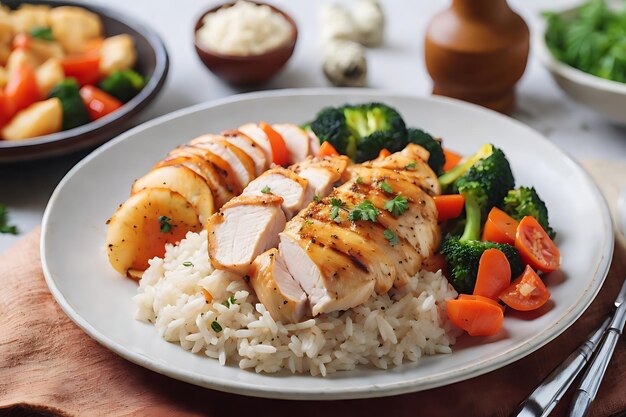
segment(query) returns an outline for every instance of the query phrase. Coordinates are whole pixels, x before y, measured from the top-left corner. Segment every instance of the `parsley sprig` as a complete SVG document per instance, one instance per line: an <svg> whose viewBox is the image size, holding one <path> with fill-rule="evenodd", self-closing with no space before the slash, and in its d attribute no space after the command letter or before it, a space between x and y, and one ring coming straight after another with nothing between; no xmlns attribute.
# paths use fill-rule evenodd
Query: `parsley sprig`
<svg viewBox="0 0 626 417"><path fill-rule="evenodd" d="M158 218L158 222L160 226L160 231L163 233L167 233L171 231L172 227L171 223L171 218L170 218L166 216L161 216Z"/></svg>
<svg viewBox="0 0 626 417"><path fill-rule="evenodd" d="M395 246L399 243L399 239L396 233L391 229L386 229L384 232L384 236L387 241L392 245L390 246Z"/></svg>
<svg viewBox="0 0 626 417"><path fill-rule="evenodd" d="M393 190L391 186L385 181L383 181L379 183L379 188L385 192L388 193L393 193Z"/></svg>
<svg viewBox="0 0 626 417"><path fill-rule="evenodd" d="M408 210L408 199L402 195L398 195L392 199L386 202L384 206L384 209L391 213L394 217L398 217Z"/></svg>
<svg viewBox="0 0 626 417"><path fill-rule="evenodd" d="M379 214L380 216L380 211L373 205L371 201L366 200L357 204L349 213L349 221L355 221L362 220L367 221L376 222Z"/></svg>
<svg viewBox="0 0 626 417"><path fill-rule="evenodd" d="M338 222L338 218L340 211L340 210L345 209L346 205L341 199L335 198L331 198L331 209L329 219L332 220L337 220Z"/></svg>

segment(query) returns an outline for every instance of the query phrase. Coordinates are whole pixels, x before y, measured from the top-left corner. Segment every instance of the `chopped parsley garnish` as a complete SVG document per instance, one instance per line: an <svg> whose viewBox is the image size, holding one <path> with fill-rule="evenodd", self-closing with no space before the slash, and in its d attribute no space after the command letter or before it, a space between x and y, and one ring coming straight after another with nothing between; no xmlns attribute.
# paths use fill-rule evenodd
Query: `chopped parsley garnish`
<svg viewBox="0 0 626 417"><path fill-rule="evenodd" d="M412 162L408 164L405 167L405 169L410 170L412 170L416 168L416 162Z"/></svg>
<svg viewBox="0 0 626 417"><path fill-rule="evenodd" d="M321 201L321 197L319 195L315 195L313 198L313 199L315 202L319 202Z"/></svg>
<svg viewBox="0 0 626 417"><path fill-rule="evenodd" d="M182 263L183 266L188 267L192 267L194 266L192 262L188 261L186 261Z"/></svg>
<svg viewBox="0 0 626 417"><path fill-rule="evenodd" d="M355 181L358 184L362 184L363 182L363 178L360 176L358 176Z"/></svg>
<svg viewBox="0 0 626 417"><path fill-rule="evenodd" d="M384 206L384 209L391 213L395 217L399 216L408 210L408 199L402 195L398 195L392 199L386 202Z"/></svg>
<svg viewBox="0 0 626 417"><path fill-rule="evenodd" d="M35 27L30 30L30 37L38 39L48 41L53 41L54 39L53 33L51 28L49 27Z"/></svg>
<svg viewBox="0 0 626 417"><path fill-rule="evenodd" d="M271 191L270 187L266 185L266 186L261 189L261 191L264 195L265 194L271 193Z"/></svg>
<svg viewBox="0 0 626 417"><path fill-rule="evenodd" d="M163 233L167 233L171 231L172 227L171 222L170 224L171 219L169 217L165 216L159 216L158 220L160 227L160 231Z"/></svg>
<svg viewBox="0 0 626 417"><path fill-rule="evenodd" d="M16 235L17 234L17 230L16 226L8 224L8 211L6 207L4 205L0 204L0 233L12 234Z"/></svg>
<svg viewBox="0 0 626 417"><path fill-rule="evenodd" d="M399 239L396 233L391 229L386 229L384 232L384 236L386 240L388 240L391 245L395 246L399 243Z"/></svg>
<svg viewBox="0 0 626 417"><path fill-rule="evenodd" d="M234 295L230 297L222 303L224 306L229 307L232 305L236 304L236 300L237 301Z"/></svg>
<svg viewBox="0 0 626 417"><path fill-rule="evenodd" d="M354 222L355 221L362 220L375 222L377 221L377 217L381 212L373 205L371 201L366 200L356 205L349 213L349 220Z"/></svg>
<svg viewBox="0 0 626 417"><path fill-rule="evenodd" d="M332 198L331 201L331 209L329 219L332 220L336 220L339 214L340 210L344 208L345 207L345 203L341 200L336 198Z"/></svg>
<svg viewBox="0 0 626 417"><path fill-rule="evenodd" d="M216 321L213 321L211 324L211 328L217 333L221 332L223 329L221 325Z"/></svg>
<svg viewBox="0 0 626 417"><path fill-rule="evenodd" d="M383 181L379 183L379 188L382 190L387 193L393 193L393 189L392 188L386 181Z"/></svg>

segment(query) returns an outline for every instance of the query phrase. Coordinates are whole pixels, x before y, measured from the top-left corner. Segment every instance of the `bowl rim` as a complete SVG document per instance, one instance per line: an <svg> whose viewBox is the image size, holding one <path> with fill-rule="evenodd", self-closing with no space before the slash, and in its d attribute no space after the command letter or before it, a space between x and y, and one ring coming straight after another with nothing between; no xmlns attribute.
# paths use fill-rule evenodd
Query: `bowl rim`
<svg viewBox="0 0 626 417"><path fill-rule="evenodd" d="M587 87L612 93L616 93L626 95L626 83L610 80L593 75L576 68L557 59L552 53L547 45L545 37L547 26L544 20L540 18L540 29L534 37L534 45L538 51L540 61L550 70L576 83ZM560 15L565 15L570 14L577 10L578 6L560 10L555 12Z"/></svg>
<svg viewBox="0 0 626 417"><path fill-rule="evenodd" d="M250 55L230 55L211 50L202 45L198 40L197 33L204 23L204 18L208 15L217 11L223 8L228 8L233 6L239 1L230 1L219 4L201 13L194 26L193 33L193 41L197 54L201 52L216 58L226 60L244 62L256 61L265 57L285 51L292 51L295 47L298 37L298 27L294 19L286 12L271 4L254 0L246 0L247 2L270 7L273 11L282 15L288 22L292 28L292 33L290 37L289 42L281 46L276 47L260 54Z"/></svg>
<svg viewBox="0 0 626 417"><path fill-rule="evenodd" d="M158 93L162 87L169 71L169 56L164 43L156 31L133 17L106 6L95 5L63 0L32 0L27 3L38 4L46 4L52 7L70 6L83 8L116 21L132 28L143 36L148 42L155 55L155 67L146 85L138 94L122 106L120 110L109 114L99 119L75 128L46 135L15 141L0 140L0 152L5 149L28 148L54 143L61 143L74 141L84 135L105 132L115 121L123 122L127 117L131 117L143 109Z"/></svg>

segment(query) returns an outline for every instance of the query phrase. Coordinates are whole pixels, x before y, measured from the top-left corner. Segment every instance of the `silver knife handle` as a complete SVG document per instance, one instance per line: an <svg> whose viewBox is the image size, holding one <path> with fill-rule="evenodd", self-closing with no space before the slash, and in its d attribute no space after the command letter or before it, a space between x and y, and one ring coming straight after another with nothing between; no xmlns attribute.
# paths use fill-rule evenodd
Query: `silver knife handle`
<svg viewBox="0 0 626 417"><path fill-rule="evenodd" d="M588 392L592 400L594 399L613 354L615 348L620 335L615 329L609 329L606 334L605 338L601 344L596 356L590 365L581 382L579 389Z"/></svg>
<svg viewBox="0 0 626 417"><path fill-rule="evenodd" d="M574 416L581 417L586 415L592 400L588 393L584 391L577 390L575 394L575 398L572 404L570 411L570 416Z"/></svg>

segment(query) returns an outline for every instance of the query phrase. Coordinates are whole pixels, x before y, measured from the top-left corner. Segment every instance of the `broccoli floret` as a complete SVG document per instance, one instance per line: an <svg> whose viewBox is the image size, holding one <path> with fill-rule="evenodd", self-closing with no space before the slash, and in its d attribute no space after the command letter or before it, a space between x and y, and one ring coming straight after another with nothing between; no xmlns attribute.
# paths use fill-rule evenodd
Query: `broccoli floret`
<svg viewBox="0 0 626 417"><path fill-rule="evenodd" d="M504 154L500 149L493 147L492 153L487 157L476 162L467 172L455 182L455 186L459 193L465 197L465 209L466 219L465 228L461 240L479 240L483 221L492 207L500 204L507 193L515 184L513 175L509 163Z"/></svg>
<svg viewBox="0 0 626 417"><path fill-rule="evenodd" d="M510 190L504 198L501 208L509 215L513 218L519 221L526 216L533 216L553 240L556 235L555 231L549 226L548 211L544 202L537 193L534 187L521 187L516 190Z"/></svg>
<svg viewBox="0 0 626 417"><path fill-rule="evenodd" d="M474 289L481 255L485 250L493 248L501 250L504 254L509 262L511 269L512 277L517 277L523 272L523 266L518 252L513 246L506 244L500 244L492 242L484 242L476 240L462 240L454 236L449 235L445 238L441 248L441 252L446 258L450 272L450 277L451 283L459 293L471 294Z"/></svg>
<svg viewBox="0 0 626 417"><path fill-rule="evenodd" d="M383 148L393 152L403 149L407 143L407 132L405 124L401 116L395 109L380 103L370 103L358 105L348 105L338 108L326 108L319 112L316 118L311 124L311 129L321 141L329 141L338 152L348 155L353 161L360 162L375 158Z"/></svg>
<svg viewBox="0 0 626 417"><path fill-rule="evenodd" d="M99 83L99 87L107 93L125 103L129 101L142 90L145 85L145 80L140 74L132 70L124 70L120 71L115 71Z"/></svg>
<svg viewBox="0 0 626 417"><path fill-rule="evenodd" d="M49 95L49 98L57 98L61 101L63 121L62 122L62 129L67 130L89 123L90 120L88 111L79 93L79 86L77 82L74 78L66 78L54 87L52 89Z"/></svg>
<svg viewBox="0 0 626 417"><path fill-rule="evenodd" d="M446 161L444 153L440 141L436 140L429 134L420 129L414 128L409 128L407 131L407 136L408 142L420 145L429 151L430 155L428 160L428 164L435 173L439 174L443 172L443 167Z"/></svg>
<svg viewBox="0 0 626 417"><path fill-rule="evenodd" d="M348 145L350 134L343 111L337 108L327 107L321 110L310 124L311 129L314 132L321 142L327 141L341 154L346 154L346 149Z"/></svg>
<svg viewBox="0 0 626 417"><path fill-rule="evenodd" d="M446 191L454 191L450 189L458 179L466 173L476 162L489 156L492 154L494 147L490 144L486 144L481 146L477 152L464 160L449 171L439 177L439 181L443 190Z"/></svg>

